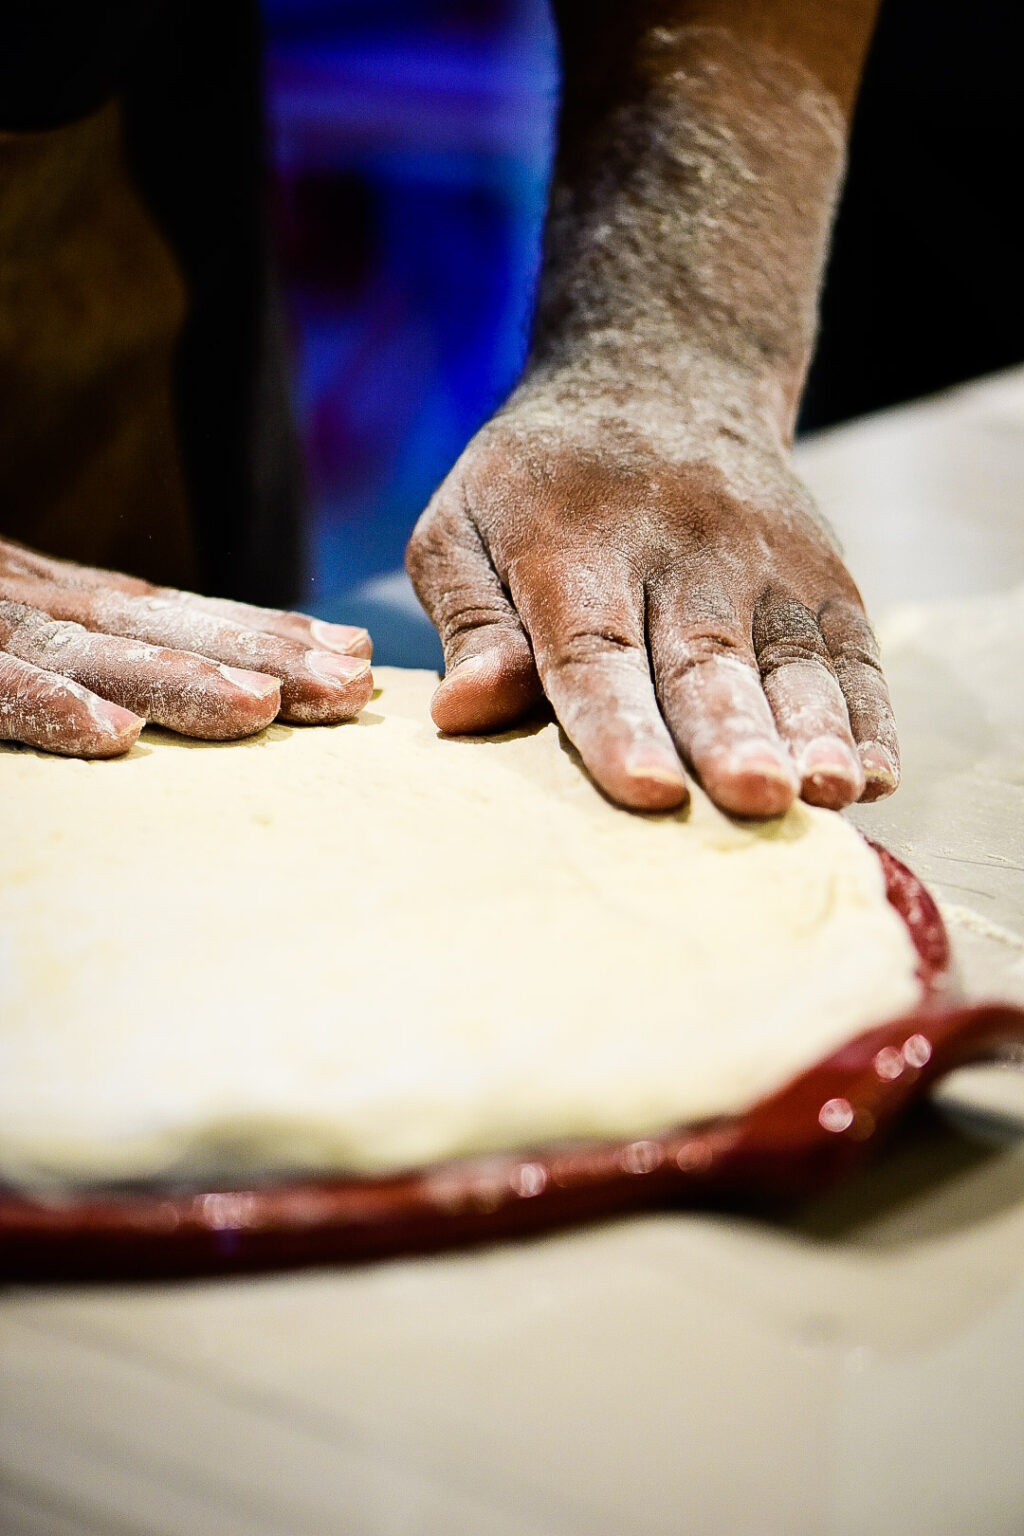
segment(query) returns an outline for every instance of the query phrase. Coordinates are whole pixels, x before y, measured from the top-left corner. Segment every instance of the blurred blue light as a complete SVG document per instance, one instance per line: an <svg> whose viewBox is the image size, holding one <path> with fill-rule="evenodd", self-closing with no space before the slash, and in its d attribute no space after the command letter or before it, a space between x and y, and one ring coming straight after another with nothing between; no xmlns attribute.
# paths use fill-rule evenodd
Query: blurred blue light
<svg viewBox="0 0 1024 1536"><path fill-rule="evenodd" d="M507 0L489 5L266 0L269 110L279 193L282 268L294 343L295 393L309 477L311 533L306 606L325 616L367 622L367 591L382 591L378 578L398 568L411 525L467 441L512 386L524 353L549 168L557 90L557 62L548 6L541 0ZM437 654L428 638L411 657L407 632L391 643L377 619L379 659L407 661Z"/></svg>

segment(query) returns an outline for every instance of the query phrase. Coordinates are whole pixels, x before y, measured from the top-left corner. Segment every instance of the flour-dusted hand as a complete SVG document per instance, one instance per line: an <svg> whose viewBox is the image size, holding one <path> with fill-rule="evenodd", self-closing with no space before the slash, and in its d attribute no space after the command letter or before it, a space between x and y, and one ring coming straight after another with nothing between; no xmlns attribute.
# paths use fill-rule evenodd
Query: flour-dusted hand
<svg viewBox="0 0 1024 1536"><path fill-rule="evenodd" d="M774 10L816 42L813 0L793 6L731 6L753 34L663 22L672 6L603 7L605 31L573 0L560 4L567 92L533 340L524 378L505 406L470 445L413 532L407 567L445 647L446 675L433 701L433 719L446 732L484 731L510 724L544 692L594 778L609 795L631 808L666 809L686 802L685 761L722 808L748 815L780 814L797 795L832 809L892 792L899 776L896 730L870 627L832 535L790 466L793 424L814 336L817 294L844 155L845 123L840 103L800 59L765 48L756 31ZM868 14L862 5L837 8L843 71L853 71Z"/></svg>
<svg viewBox="0 0 1024 1536"><path fill-rule="evenodd" d="M741 814L770 815L784 811L796 795L832 809L892 791L899 775L895 727L877 652L856 588L800 486L778 457L772 476L756 448L748 446L750 482L776 481L774 500L745 498L718 465L671 461L613 411L595 418L594 437L580 435L581 404L553 407L559 427L531 430L531 409L513 405L472 444L426 514L410 545L409 570L445 642L446 676L432 703L435 722L449 733L493 730L513 722L544 691L592 775L608 794L629 807L661 810L682 804L687 796L680 753L721 807Z"/></svg>
<svg viewBox="0 0 1024 1536"><path fill-rule="evenodd" d="M141 580L45 557L16 544L0 540L0 737L68 755L92 758L118 756L130 748L147 720L192 737L215 740L240 738L260 730L275 718L310 723L332 723L353 717L368 702L372 689L367 631L295 614L153 586Z"/></svg>

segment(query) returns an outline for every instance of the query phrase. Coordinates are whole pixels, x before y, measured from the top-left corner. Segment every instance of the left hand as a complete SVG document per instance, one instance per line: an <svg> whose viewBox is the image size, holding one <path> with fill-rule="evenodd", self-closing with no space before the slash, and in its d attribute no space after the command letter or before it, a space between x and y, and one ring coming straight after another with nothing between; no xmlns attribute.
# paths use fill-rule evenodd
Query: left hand
<svg viewBox="0 0 1024 1536"><path fill-rule="evenodd" d="M286 612L151 585L135 577L51 558L0 538L0 737L62 754L89 758L117 756L129 750L147 720L188 736L217 740L241 738L259 731L275 718L308 723L334 723L354 717L372 696L371 643L367 631Z"/></svg>

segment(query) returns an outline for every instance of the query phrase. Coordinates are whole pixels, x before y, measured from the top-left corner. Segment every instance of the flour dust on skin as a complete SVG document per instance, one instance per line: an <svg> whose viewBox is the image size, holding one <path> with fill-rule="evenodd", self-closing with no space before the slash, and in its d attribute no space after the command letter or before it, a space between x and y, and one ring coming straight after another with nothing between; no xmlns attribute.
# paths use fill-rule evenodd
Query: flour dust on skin
<svg viewBox="0 0 1024 1536"><path fill-rule="evenodd" d="M448 729L480 728L488 706L480 678L504 681L513 704L539 678L560 719L603 788L623 803L662 808L685 798L682 757L721 804L750 813L783 810L795 793L832 808L891 792L899 778L898 745L873 637L834 536L794 472L790 456L794 418L816 329L817 297L845 155L842 108L802 66L714 27L658 27L645 36L611 102L571 102L562 145L553 183L534 332L522 381L467 449L416 528L408 556L413 582L441 631L450 672L439 693L439 721ZM490 643L495 652L467 687L459 667ZM667 795L629 783L633 774L670 786ZM513 717L501 694L495 708L503 721Z"/></svg>

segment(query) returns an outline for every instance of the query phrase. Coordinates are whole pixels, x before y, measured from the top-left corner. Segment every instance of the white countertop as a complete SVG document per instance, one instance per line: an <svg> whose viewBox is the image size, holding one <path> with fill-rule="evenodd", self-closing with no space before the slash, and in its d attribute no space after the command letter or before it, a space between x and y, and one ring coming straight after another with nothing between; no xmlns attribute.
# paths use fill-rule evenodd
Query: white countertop
<svg viewBox="0 0 1024 1536"><path fill-rule="evenodd" d="M599 1536L1021 1536L1024 1509L1024 1142L1012 1130L1024 1101L1014 1080L984 1132L925 1123L844 1189L786 1224L674 1212L464 1255L254 1280L94 1289L9 1289L0 1305L0 1532L21 1536ZM880 626L904 742L906 782L896 798L856 817L928 879L947 910L968 987L1024 997L1024 371L830 432L800 448L805 475L836 524ZM984 1081L965 1079L946 1096L962 1103L988 1102ZM929 605L920 613L888 613L905 602Z"/></svg>

